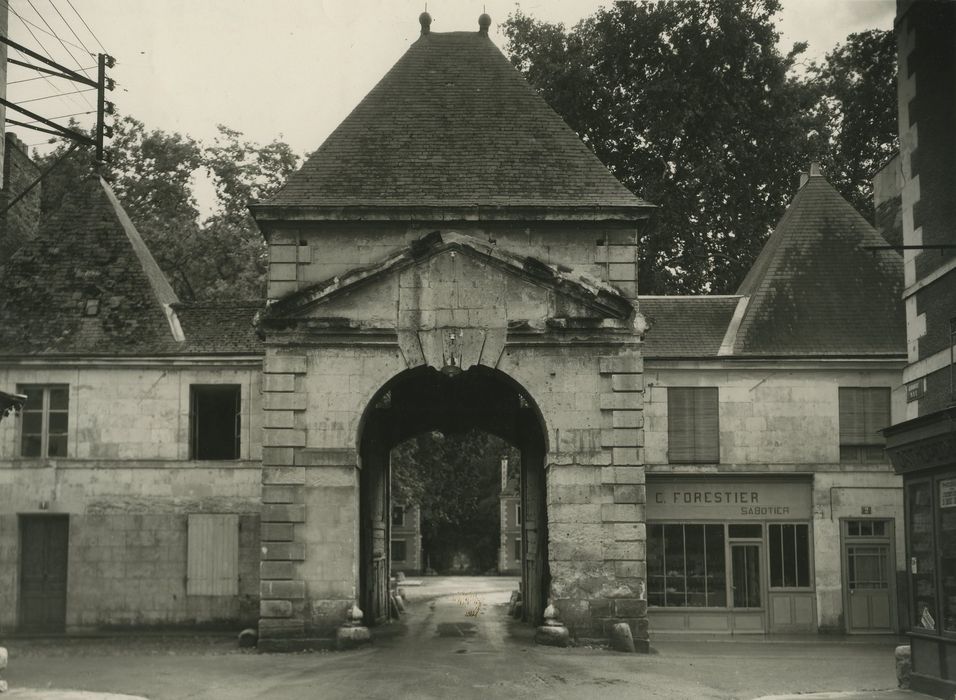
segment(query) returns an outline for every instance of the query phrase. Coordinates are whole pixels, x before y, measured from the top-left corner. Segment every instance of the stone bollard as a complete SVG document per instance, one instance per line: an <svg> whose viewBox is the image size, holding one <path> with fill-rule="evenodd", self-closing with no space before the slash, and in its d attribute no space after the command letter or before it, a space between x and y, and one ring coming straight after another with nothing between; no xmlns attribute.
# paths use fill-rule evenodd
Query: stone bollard
<svg viewBox="0 0 956 700"><path fill-rule="evenodd" d="M635 653L636 649L634 643L629 623L621 622L612 625L610 632L610 646L612 650L630 653Z"/></svg>
<svg viewBox="0 0 956 700"><path fill-rule="evenodd" d="M353 604L347 613L347 622L338 628L336 634L336 649L343 650L355 648L370 642L371 641L369 629L361 624L365 614L358 608L357 604Z"/></svg>
<svg viewBox="0 0 956 700"><path fill-rule="evenodd" d="M6 668L8 663L8 653L6 647L0 647L0 676ZM8 688L7 681L0 679L0 693L7 691Z"/></svg>
<svg viewBox="0 0 956 700"><path fill-rule="evenodd" d="M569 630L558 620L559 610L554 606L553 602L550 601L544 612L544 624L537 628L535 636L535 643L543 645L563 647L567 647L570 641Z"/></svg>
<svg viewBox="0 0 956 700"><path fill-rule="evenodd" d="M897 677L899 688L907 689L910 687L911 667L911 648L908 644L895 647L896 678Z"/></svg>
<svg viewBox="0 0 956 700"><path fill-rule="evenodd" d="M251 648L257 646L258 637L258 633L256 629L248 628L241 631L238 636L238 644L240 648Z"/></svg>

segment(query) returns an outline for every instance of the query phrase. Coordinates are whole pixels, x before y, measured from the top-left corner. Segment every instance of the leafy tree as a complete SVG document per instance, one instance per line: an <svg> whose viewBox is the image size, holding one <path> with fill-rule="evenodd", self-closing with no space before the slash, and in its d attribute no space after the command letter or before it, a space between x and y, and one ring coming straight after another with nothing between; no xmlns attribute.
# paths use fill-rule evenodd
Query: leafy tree
<svg viewBox="0 0 956 700"><path fill-rule="evenodd" d="M244 140L241 133L219 125L219 136L208 146L181 134L147 129L143 123L129 116L117 120L109 150L112 160L100 168L180 297L186 300L263 298L267 255L264 242L245 206L250 200L268 197L298 165L298 159L287 144L277 141L263 146ZM47 216L59 207L66 193L97 168L88 149L78 149L62 160L42 182L41 213ZM210 176L217 194L217 207L212 215L202 220L193 187L197 177ZM61 142L52 152L36 159L41 168L62 157L69 145Z"/></svg>
<svg viewBox="0 0 956 700"><path fill-rule="evenodd" d="M822 161L828 178L859 212L872 221L873 213L871 178L874 172L898 150L895 34L889 30L871 30L849 35L845 41L827 54L824 63L811 65L808 71L811 82L819 92L818 112L827 120L828 139Z"/></svg>
<svg viewBox="0 0 956 700"><path fill-rule="evenodd" d="M508 456L510 465L520 465L520 453L500 438L474 430L466 433L450 435L434 432L422 434L399 445L392 451L392 492L395 500L419 504L421 508L423 548L427 553L432 567L438 570L447 569L455 552L467 552L471 558L476 571L484 572L494 568L496 564L500 530L499 505L501 456Z"/></svg>
<svg viewBox="0 0 956 700"><path fill-rule="evenodd" d="M619 3L601 9L569 30L562 25L537 21L518 10L503 25L512 62L626 186L661 208L641 232L640 291L660 293L726 292L735 290L793 193L796 174L820 148L827 124L812 108L817 94L790 71L805 43L781 55L773 19L780 7L778 0L710 0Z"/></svg>

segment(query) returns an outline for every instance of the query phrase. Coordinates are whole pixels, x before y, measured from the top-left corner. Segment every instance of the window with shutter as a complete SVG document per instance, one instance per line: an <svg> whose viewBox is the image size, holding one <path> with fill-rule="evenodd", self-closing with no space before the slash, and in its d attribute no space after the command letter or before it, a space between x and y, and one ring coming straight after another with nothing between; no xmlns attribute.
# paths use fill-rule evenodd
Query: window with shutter
<svg viewBox="0 0 956 700"><path fill-rule="evenodd" d="M241 400L241 385L223 384L221 385L191 385L190 432L191 458L198 460L234 460L240 458Z"/></svg>
<svg viewBox="0 0 956 700"><path fill-rule="evenodd" d="M714 387L669 387L667 391L668 399L668 456L671 463L687 462L694 463L706 462L713 463L719 462L719 438L718 389Z"/></svg>
<svg viewBox="0 0 956 700"><path fill-rule="evenodd" d="M890 424L890 389L886 387L839 387L839 414L840 460L844 462L882 462L886 460L884 453L885 440L879 431Z"/></svg>

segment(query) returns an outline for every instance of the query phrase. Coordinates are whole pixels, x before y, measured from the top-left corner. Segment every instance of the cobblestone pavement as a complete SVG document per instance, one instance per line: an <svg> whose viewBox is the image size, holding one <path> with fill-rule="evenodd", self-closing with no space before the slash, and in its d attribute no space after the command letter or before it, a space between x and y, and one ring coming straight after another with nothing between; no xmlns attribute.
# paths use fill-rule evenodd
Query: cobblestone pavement
<svg viewBox="0 0 956 700"><path fill-rule="evenodd" d="M537 648L531 641L533 630L508 618L505 607L515 580L504 578L428 578L407 586L408 610L402 621L377 630L373 646L347 653L258 654L237 650L233 637L159 637L58 640L5 640L12 656L5 676L11 684L10 700L92 700L99 695L62 696L53 690L123 693L158 700L254 699L421 698L656 698L745 699L795 694L830 693L830 698L919 699L918 694L895 690L892 639L806 637L741 640L655 639L651 655L624 655L601 648Z"/></svg>

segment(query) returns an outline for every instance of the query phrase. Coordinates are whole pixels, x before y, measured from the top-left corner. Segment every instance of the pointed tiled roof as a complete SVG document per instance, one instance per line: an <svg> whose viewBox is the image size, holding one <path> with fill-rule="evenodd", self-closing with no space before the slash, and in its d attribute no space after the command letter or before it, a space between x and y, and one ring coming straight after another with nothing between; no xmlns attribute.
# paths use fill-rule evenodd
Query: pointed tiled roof
<svg viewBox="0 0 956 700"><path fill-rule="evenodd" d="M424 33L274 197L252 208L260 218L275 207L344 208L488 208L613 209L626 218L642 217L650 205L628 191L522 77L486 35L479 32Z"/></svg>
<svg viewBox="0 0 956 700"><path fill-rule="evenodd" d="M0 269L0 355L28 355L99 354L114 355L179 352L182 335L171 306L179 300L107 183L99 178L88 178L67 197L58 212L42 225L37 237L19 249Z"/></svg>
<svg viewBox="0 0 956 700"><path fill-rule="evenodd" d="M904 308L902 300L903 276L901 255L892 250L869 250L865 247L887 245L878 232L821 176L814 173L799 190L737 292L749 298L733 343L733 355L770 356L898 356L906 353Z"/></svg>

